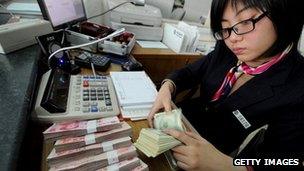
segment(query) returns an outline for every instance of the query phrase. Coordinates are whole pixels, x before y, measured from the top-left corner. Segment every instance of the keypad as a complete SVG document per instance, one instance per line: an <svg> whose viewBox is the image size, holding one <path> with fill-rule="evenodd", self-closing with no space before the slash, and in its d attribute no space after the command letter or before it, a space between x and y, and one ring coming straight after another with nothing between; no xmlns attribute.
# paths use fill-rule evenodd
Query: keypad
<svg viewBox="0 0 304 171"><path fill-rule="evenodd" d="M72 103L73 105L71 106L73 111L76 112L80 112L89 114L94 113L114 112L113 105L113 95L115 99L116 98L115 94L111 94L108 82L110 78L105 76L101 76L81 75L76 75L78 76L73 76L73 80L72 85L74 90L73 94ZM118 105L117 104L116 100L114 105Z"/></svg>

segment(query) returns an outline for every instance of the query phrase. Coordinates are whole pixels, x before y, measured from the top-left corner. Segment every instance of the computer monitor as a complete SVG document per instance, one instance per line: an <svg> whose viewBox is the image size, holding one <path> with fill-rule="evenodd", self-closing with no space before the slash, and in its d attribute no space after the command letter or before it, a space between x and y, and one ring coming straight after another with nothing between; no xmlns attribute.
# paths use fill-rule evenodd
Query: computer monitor
<svg viewBox="0 0 304 171"><path fill-rule="evenodd" d="M87 19L83 2L83 0L37 0L44 18L45 19L50 21L54 29L54 30L71 27L72 25L82 21L85 21Z"/></svg>

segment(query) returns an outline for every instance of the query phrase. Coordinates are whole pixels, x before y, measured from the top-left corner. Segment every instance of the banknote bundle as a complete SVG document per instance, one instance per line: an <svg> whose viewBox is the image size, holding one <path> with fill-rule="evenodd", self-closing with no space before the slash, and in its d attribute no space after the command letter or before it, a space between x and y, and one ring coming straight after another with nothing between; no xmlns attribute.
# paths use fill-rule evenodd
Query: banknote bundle
<svg viewBox="0 0 304 171"><path fill-rule="evenodd" d="M166 134L160 130L156 129L149 128L145 128L141 130L140 133L139 137L134 145L147 156L150 157L155 157L160 154L176 146L181 144L181 142L177 140L173 137L169 135Z"/></svg>
<svg viewBox="0 0 304 171"><path fill-rule="evenodd" d="M125 160L131 159L138 156L137 155L136 149L133 145L131 146L122 148L115 150L110 151L96 155L91 156L83 158L76 160L74 160L60 164L52 166L49 171L63 171L86 170L84 171L92 170L96 170Z"/></svg>
<svg viewBox="0 0 304 171"><path fill-rule="evenodd" d="M62 151L71 150L77 148L83 147L91 144L100 143L106 141L112 140L123 137L130 136L131 136L132 130L130 126L125 122L122 122L122 127L104 132L100 132L89 134L83 136L67 138L61 139L56 141L54 147L57 153L58 152Z"/></svg>
<svg viewBox="0 0 304 171"><path fill-rule="evenodd" d="M86 146L79 148L69 150L58 152L56 152L54 148L50 153L47 158L47 161L49 165L53 165L63 163L74 160L100 154L109 151L125 147L128 147L132 145L131 138L129 137L123 137L116 139L112 140L94 144Z"/></svg>
<svg viewBox="0 0 304 171"><path fill-rule="evenodd" d="M70 137L74 137L88 134L98 132L106 131L115 129L121 127L121 124L117 116L112 117L104 118L103 118L95 120L67 122L55 123L45 131L43 132L44 136L44 139L49 141L53 141L61 139Z"/></svg>
<svg viewBox="0 0 304 171"><path fill-rule="evenodd" d="M118 171L116 170L123 171L147 171L149 170L147 164L146 164L141 160L138 158L137 157L127 160L125 160L121 162L113 164L101 169L95 170L98 171Z"/></svg>
<svg viewBox="0 0 304 171"><path fill-rule="evenodd" d="M160 130L167 129L173 129L181 131L184 131L185 129L185 128L182 122L182 113L181 109L174 109L174 110L166 112L156 113L154 116L154 127L157 129L162 129Z"/></svg>

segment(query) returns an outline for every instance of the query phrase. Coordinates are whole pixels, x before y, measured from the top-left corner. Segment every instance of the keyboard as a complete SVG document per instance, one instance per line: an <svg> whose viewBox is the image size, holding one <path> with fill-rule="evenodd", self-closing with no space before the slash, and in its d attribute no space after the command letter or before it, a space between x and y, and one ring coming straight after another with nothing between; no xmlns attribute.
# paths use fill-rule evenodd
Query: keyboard
<svg viewBox="0 0 304 171"><path fill-rule="evenodd" d="M88 115L97 113L101 113L103 115L109 116L114 111L116 106L118 106L116 98L112 87L109 86L111 83L110 77L102 76L98 76L94 77L93 75L79 75L71 77L71 90L70 112L77 114L84 114Z"/></svg>
<svg viewBox="0 0 304 171"><path fill-rule="evenodd" d="M95 69L103 72L107 70L110 66L111 62L110 58L107 57L103 55L98 54L94 54L89 52L84 51L83 53L78 56L75 57L75 64L81 67L87 68L91 68L91 63L95 65L94 66Z"/></svg>
<svg viewBox="0 0 304 171"><path fill-rule="evenodd" d="M55 70L53 71L49 71L43 75L39 89L35 106L35 109L32 114L34 120L45 122L56 122L68 120L68 121L75 120L83 120L114 116L118 115L120 112L115 91L111 78L107 76L80 75L70 75L60 70Z"/></svg>

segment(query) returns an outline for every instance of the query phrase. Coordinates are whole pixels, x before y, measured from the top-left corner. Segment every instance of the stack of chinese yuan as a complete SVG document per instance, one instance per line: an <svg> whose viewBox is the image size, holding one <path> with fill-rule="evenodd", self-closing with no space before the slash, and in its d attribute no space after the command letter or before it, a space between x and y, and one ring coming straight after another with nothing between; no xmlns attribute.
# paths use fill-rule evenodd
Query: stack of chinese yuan
<svg viewBox="0 0 304 171"><path fill-rule="evenodd" d="M120 122L116 116L114 117L104 118L96 120L55 123L43 133L46 141L56 141L52 150L47 158L47 160L50 170L56 170L60 171L67 170L132 170L148 170L147 165L137 158L137 152L131 141L130 137L132 132L131 127L125 122Z"/></svg>
<svg viewBox="0 0 304 171"><path fill-rule="evenodd" d="M141 130L139 137L136 142L135 145L139 150L143 152L146 156L151 157L155 157L160 154L176 146L181 144L181 142L177 140L173 137L162 132L161 130L149 128L145 128Z"/></svg>

